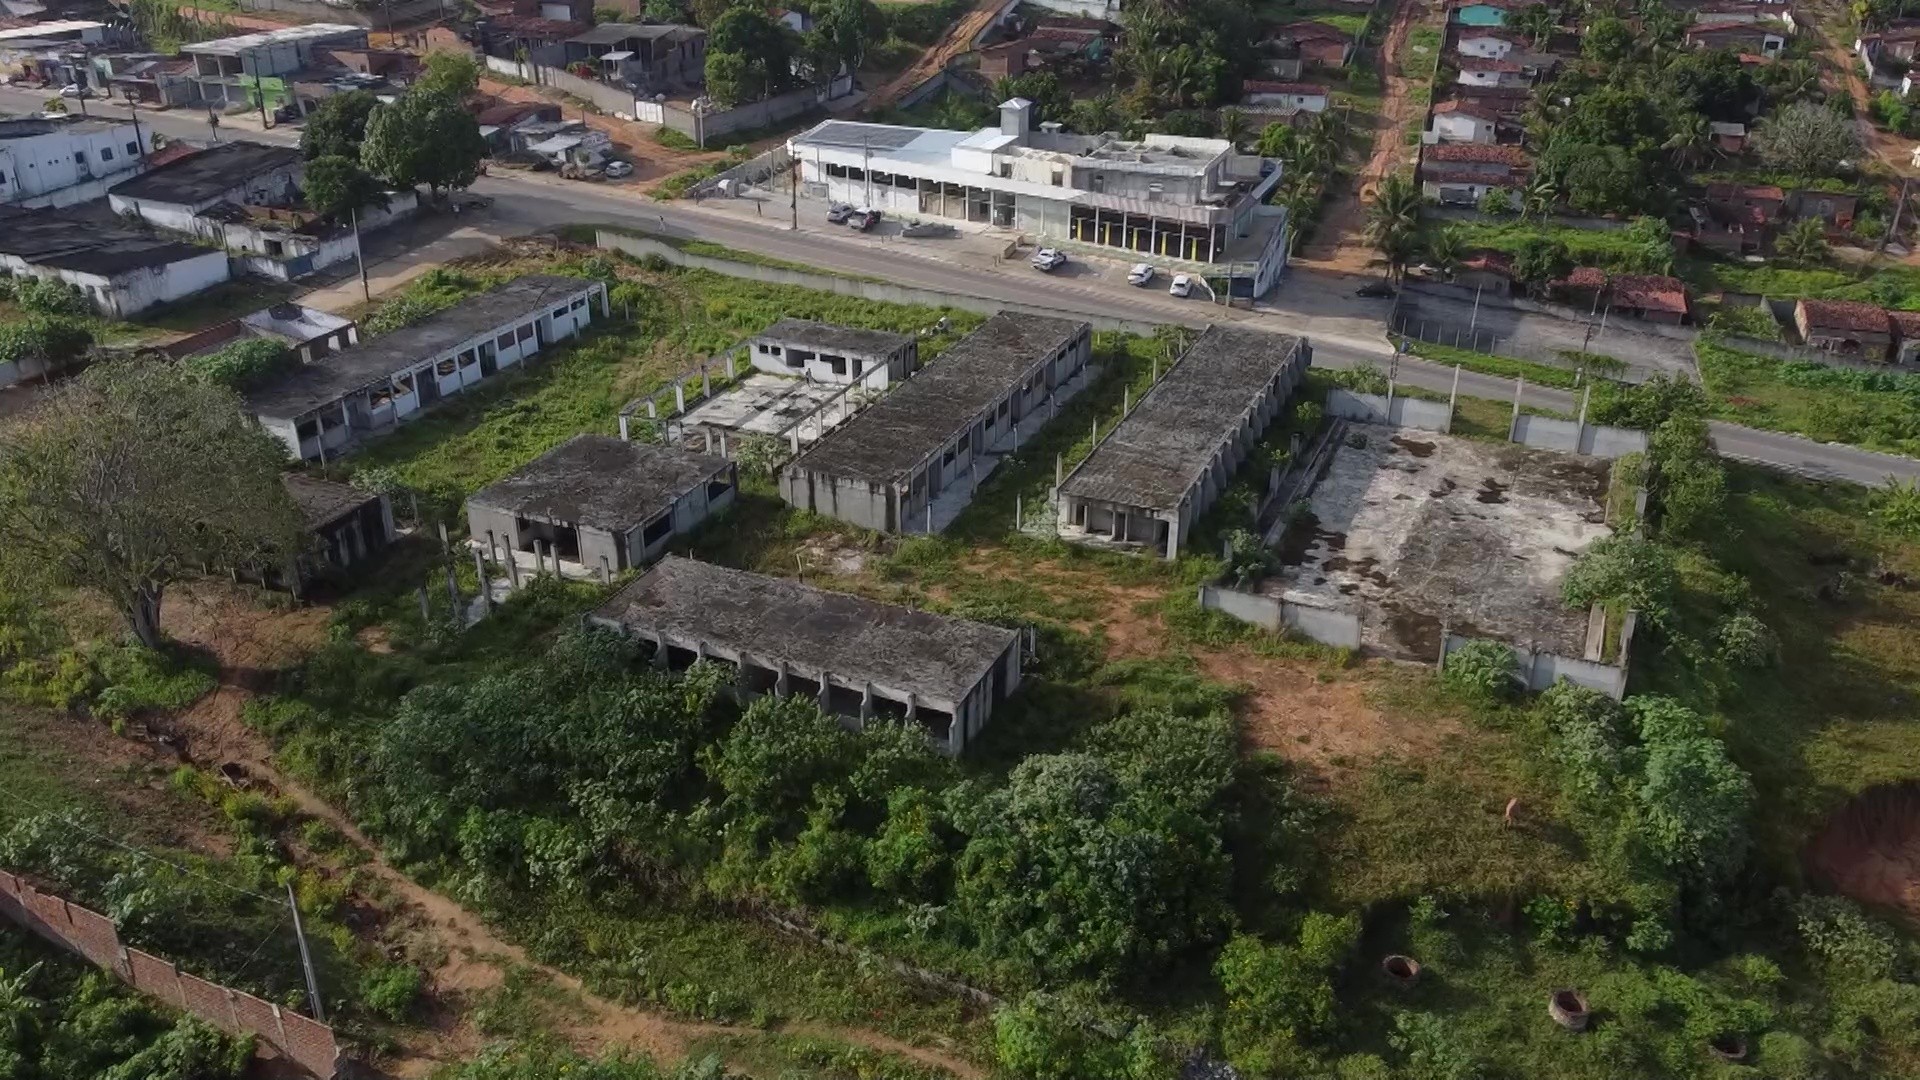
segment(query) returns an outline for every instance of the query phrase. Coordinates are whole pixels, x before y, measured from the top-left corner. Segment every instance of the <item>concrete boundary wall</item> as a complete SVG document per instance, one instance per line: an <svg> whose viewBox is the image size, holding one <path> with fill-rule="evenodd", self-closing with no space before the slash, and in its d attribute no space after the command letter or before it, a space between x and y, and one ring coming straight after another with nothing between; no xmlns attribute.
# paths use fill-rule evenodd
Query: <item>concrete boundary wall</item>
<svg viewBox="0 0 1920 1080"><path fill-rule="evenodd" d="M1198 595L1200 606L1206 610L1217 611L1275 632L1287 629L1325 645L1358 650L1361 643L1360 617L1353 613L1303 605L1273 597L1249 593L1214 585L1202 585Z"/></svg>
<svg viewBox="0 0 1920 1080"><path fill-rule="evenodd" d="M1619 702L1625 695L1628 677L1628 658L1637 620L1637 612L1629 611L1623 623L1617 663L1567 657L1542 650L1538 651L1518 645L1508 644L1515 656L1519 677L1529 691L1542 691L1563 680L1601 692ZM1439 667L1444 668L1446 656L1462 647L1473 639L1449 633L1445 639Z"/></svg>
<svg viewBox="0 0 1920 1080"><path fill-rule="evenodd" d="M1020 304L955 293L834 276L830 274L745 263L688 253L663 241L599 229L595 245L601 249L621 252L639 258L656 256L673 265L693 269L701 269L745 279L835 293L878 302L964 310L992 316L1005 310L1058 318L1062 314L1059 308ZM1151 336L1161 324L1074 312L1072 317L1088 322L1095 330L1110 330Z"/></svg>
<svg viewBox="0 0 1920 1080"><path fill-rule="evenodd" d="M1387 395L1366 394L1335 388L1329 391L1326 407L1327 415L1358 422L1424 430L1445 434L1450 431L1453 408L1451 402L1439 402L1395 396L1390 388Z"/></svg>
<svg viewBox="0 0 1920 1080"><path fill-rule="evenodd" d="M253 1036L320 1080L331 1080L338 1072L339 1048L331 1028L263 1000L180 972L174 964L122 944L112 920L51 894L40 892L11 872L0 870L0 914L56 945L77 954L163 1004L191 1014L232 1035Z"/></svg>
<svg viewBox="0 0 1920 1080"><path fill-rule="evenodd" d="M1512 423L1509 436L1510 441L1534 448L1581 454L1611 459L1634 453L1646 452L1649 437L1643 431L1606 425L1589 424L1578 420L1566 420L1525 413L1516 413Z"/></svg>

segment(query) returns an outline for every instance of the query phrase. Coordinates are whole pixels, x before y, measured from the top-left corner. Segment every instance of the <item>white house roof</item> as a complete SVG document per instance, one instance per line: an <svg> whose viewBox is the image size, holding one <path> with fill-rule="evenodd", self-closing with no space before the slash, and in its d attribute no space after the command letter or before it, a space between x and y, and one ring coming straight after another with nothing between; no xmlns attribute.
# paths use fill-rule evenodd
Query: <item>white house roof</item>
<svg viewBox="0 0 1920 1080"><path fill-rule="evenodd" d="M97 21L69 20L65 21L42 22L23 27L0 30L0 41L34 39L56 34L78 32L98 28L104 28L105 24Z"/></svg>
<svg viewBox="0 0 1920 1080"><path fill-rule="evenodd" d="M258 32L181 46L181 51L189 54L238 55L261 48L322 40L337 36L366 33L365 28L349 25L320 23Z"/></svg>
<svg viewBox="0 0 1920 1080"><path fill-rule="evenodd" d="M568 134L555 136L529 146L528 150L535 153L546 154L560 153L574 148L582 144L584 140L581 135Z"/></svg>

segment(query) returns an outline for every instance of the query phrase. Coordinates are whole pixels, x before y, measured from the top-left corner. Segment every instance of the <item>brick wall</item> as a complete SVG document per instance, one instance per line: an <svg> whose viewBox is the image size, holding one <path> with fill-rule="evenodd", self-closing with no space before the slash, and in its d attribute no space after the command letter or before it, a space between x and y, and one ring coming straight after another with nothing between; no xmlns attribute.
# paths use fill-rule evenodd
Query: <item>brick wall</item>
<svg viewBox="0 0 1920 1080"><path fill-rule="evenodd" d="M101 915L35 889L10 872L0 871L0 915L83 957L169 1007L186 1011L233 1035L251 1035L320 1080L330 1080L337 1074L339 1049L331 1028L247 994L180 973L172 963L122 945L114 923Z"/></svg>

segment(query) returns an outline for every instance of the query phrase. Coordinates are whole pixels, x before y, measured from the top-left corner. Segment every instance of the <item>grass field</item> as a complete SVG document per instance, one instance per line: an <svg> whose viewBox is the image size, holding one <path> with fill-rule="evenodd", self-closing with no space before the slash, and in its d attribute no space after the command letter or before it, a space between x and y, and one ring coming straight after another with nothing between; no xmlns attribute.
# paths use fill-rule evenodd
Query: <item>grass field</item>
<svg viewBox="0 0 1920 1080"><path fill-rule="evenodd" d="M1874 373L1752 356L1704 340L1695 346L1702 380L1713 399L1715 415L1723 419L1765 429L1791 432L1819 440L1908 455L1920 454L1920 376L1898 372Z"/></svg>

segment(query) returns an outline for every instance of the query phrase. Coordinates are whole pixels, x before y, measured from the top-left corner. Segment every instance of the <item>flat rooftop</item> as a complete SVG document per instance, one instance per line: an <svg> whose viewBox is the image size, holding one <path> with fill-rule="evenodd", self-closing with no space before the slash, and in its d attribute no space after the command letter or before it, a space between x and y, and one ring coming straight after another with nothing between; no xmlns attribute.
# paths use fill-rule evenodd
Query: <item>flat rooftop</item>
<svg viewBox="0 0 1920 1080"><path fill-rule="evenodd" d="M469 505L524 517L593 528L616 534L626 533L673 507L681 497L732 466L726 458L584 433L571 439L471 496Z"/></svg>
<svg viewBox="0 0 1920 1080"><path fill-rule="evenodd" d="M1394 656L1432 662L1439 654L1441 628L1461 636L1490 638L1577 658L1584 656L1589 612L1565 605L1560 584L1580 552L1611 533L1603 518L1610 463L1601 459L1375 425L1353 424L1310 497L1311 533L1282 553L1284 570L1262 584L1261 591L1313 606L1359 613L1363 646Z"/></svg>
<svg viewBox="0 0 1920 1080"><path fill-rule="evenodd" d="M413 325L402 328L300 368L276 383L244 394L249 411L263 417L292 420L502 326L540 315L547 309L599 287L599 283L585 279L553 275L528 275L468 298Z"/></svg>
<svg viewBox="0 0 1920 1080"><path fill-rule="evenodd" d="M915 693L934 702L958 702L981 681L1009 648L1017 646L1018 631L820 589L799 582L668 556L593 612L590 619L646 637L657 631L666 637L709 642L747 654L757 664L772 667L783 661L795 675L814 680L822 670L856 685L867 682Z"/></svg>
<svg viewBox="0 0 1920 1080"><path fill-rule="evenodd" d="M0 206L0 254L18 257L28 264L110 277L133 270L165 266L219 252L215 249L156 237L121 224L96 220L76 209L28 209Z"/></svg>
<svg viewBox="0 0 1920 1080"><path fill-rule="evenodd" d="M234 140L221 143L188 156L167 163L112 187L110 195L163 203L194 204L218 198L226 192L243 184L252 177L297 165L304 160L299 148Z"/></svg>
<svg viewBox="0 0 1920 1080"><path fill-rule="evenodd" d="M1298 336L1212 326L1200 335L1166 375L1061 484L1062 495L1151 510L1177 510L1200 480L1216 451L1234 436L1241 416L1304 346Z"/></svg>
<svg viewBox="0 0 1920 1080"><path fill-rule="evenodd" d="M237 56L260 48L326 40L338 36L367 34L366 28L350 25L317 23L256 32L237 36L183 45L181 49L183 53Z"/></svg>
<svg viewBox="0 0 1920 1080"><path fill-rule="evenodd" d="M807 349L860 356L886 356L915 340L912 335L893 332L850 327L797 318L783 318L756 335L753 340L795 345Z"/></svg>
<svg viewBox="0 0 1920 1080"><path fill-rule="evenodd" d="M1086 322L1002 311L950 348L937 359L799 457L792 468L890 485L903 482L916 464L953 441L1033 369L1090 329Z"/></svg>
<svg viewBox="0 0 1920 1080"><path fill-rule="evenodd" d="M688 429L713 428L771 437L781 436L797 423L809 417L846 389L842 385L778 376L756 370L744 375L728 388L690 408L681 419ZM806 423L796 433L808 445L820 436L815 423ZM829 425L838 426L840 407L829 408L826 419Z"/></svg>
<svg viewBox="0 0 1920 1080"><path fill-rule="evenodd" d="M346 517L379 497L376 493L359 489L343 483L324 480L296 473L283 474L282 480L309 530L317 530L328 526Z"/></svg>

